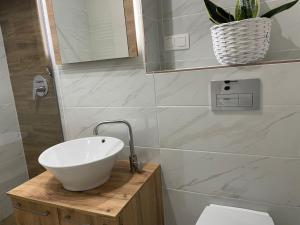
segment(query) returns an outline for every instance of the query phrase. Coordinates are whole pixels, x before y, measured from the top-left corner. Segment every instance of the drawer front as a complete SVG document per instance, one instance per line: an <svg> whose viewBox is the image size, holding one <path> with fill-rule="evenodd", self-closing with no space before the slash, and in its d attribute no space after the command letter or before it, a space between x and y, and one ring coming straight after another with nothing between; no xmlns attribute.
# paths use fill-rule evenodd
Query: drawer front
<svg viewBox="0 0 300 225"><path fill-rule="evenodd" d="M114 219L107 218L95 216L88 215L74 210L68 209L58 209L58 215L60 223L60 225L118 225L117 221Z"/></svg>
<svg viewBox="0 0 300 225"><path fill-rule="evenodd" d="M16 219L17 224L20 225L59 225L58 214L57 215L57 210L58 209L49 207L28 201L21 200L17 199L12 199L12 202L14 210L14 215Z"/></svg>

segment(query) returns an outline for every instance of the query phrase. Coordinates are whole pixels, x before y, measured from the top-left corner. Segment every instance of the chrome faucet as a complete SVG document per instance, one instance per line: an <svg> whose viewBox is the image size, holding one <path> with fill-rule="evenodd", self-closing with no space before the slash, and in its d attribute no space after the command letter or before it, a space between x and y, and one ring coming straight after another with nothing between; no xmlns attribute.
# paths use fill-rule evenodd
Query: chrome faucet
<svg viewBox="0 0 300 225"><path fill-rule="evenodd" d="M142 163L140 163L137 156L135 152L133 139L133 135L132 128L129 122L124 120L118 120L114 121L105 121L98 124L94 129L93 133L97 136L99 135L99 131L98 130L100 126L110 124L125 124L128 128L129 134L129 138L130 156L129 155L130 168L131 172L141 172L142 170Z"/></svg>

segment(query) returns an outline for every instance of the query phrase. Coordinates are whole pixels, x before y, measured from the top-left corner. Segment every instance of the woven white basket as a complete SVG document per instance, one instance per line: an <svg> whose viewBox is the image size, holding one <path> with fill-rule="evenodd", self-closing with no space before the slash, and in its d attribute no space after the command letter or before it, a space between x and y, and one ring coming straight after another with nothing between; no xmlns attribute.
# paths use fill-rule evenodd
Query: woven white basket
<svg viewBox="0 0 300 225"><path fill-rule="evenodd" d="M221 64L245 64L257 61L262 59L265 57L270 45L270 36L272 20L268 18L253 18L244 20L227 23L213 26L211 30L214 52L217 59Z"/></svg>

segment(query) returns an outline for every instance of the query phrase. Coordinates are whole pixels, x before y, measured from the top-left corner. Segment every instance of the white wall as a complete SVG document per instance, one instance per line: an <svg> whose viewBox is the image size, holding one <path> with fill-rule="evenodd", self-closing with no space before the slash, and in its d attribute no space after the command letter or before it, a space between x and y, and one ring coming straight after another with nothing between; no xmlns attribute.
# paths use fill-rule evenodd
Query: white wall
<svg viewBox="0 0 300 225"><path fill-rule="evenodd" d="M1 30L0 28L0 221L10 215L12 211L10 201L5 193L14 187L25 181L28 177L27 172L22 141L19 126L15 105L8 69Z"/></svg>
<svg viewBox="0 0 300 225"><path fill-rule="evenodd" d="M142 54L139 58L79 64L58 67L57 82L59 89L65 136L67 140L92 135L92 129L99 121L117 119L126 119L133 125L135 141L140 157L145 161L161 162L163 170L164 187L167 225L194 225L203 208L210 203L222 204L266 211L271 214L277 225L298 225L300 221L300 137L300 96L298 92L300 84L300 63L253 66L246 67L146 75ZM262 82L262 106L260 111L252 112L237 112L215 113L210 111L209 90L209 80L240 79L260 78ZM124 126L103 130L104 135L113 135L127 141L127 134ZM139 46L141 53L143 37L139 36ZM139 24L138 33L143 29ZM143 16L139 15L139 22Z"/></svg>

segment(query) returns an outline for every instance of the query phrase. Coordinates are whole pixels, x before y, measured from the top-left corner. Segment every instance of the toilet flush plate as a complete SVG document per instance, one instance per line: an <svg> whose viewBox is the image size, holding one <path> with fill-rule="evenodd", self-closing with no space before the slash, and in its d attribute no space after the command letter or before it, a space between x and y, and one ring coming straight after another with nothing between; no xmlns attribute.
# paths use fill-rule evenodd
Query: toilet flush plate
<svg viewBox="0 0 300 225"><path fill-rule="evenodd" d="M211 81L211 103L213 111L237 111L258 110L260 105L260 79L245 79L243 80L229 80L215 81Z"/></svg>

